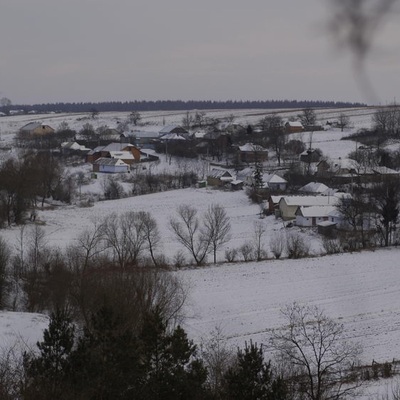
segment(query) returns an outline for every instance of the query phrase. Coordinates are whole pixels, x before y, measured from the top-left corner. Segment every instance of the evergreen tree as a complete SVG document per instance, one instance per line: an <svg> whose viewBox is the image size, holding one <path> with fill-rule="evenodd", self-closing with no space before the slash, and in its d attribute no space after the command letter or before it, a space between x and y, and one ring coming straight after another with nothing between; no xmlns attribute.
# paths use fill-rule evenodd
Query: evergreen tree
<svg viewBox="0 0 400 400"><path fill-rule="evenodd" d="M196 346L188 339L184 330L179 326L170 334L167 333L167 325L162 319L159 312L155 311L149 315L144 323L143 329L141 334L142 348L144 359L144 368L146 372L146 378L139 391L139 398L146 400L161 399L165 400L194 399L204 399L206 395L204 386L207 376L207 372L201 360L196 357Z"/></svg>
<svg viewBox="0 0 400 400"><path fill-rule="evenodd" d="M71 356L71 366L72 374L71 385L75 388L76 394L85 399L100 399L104 400L123 399L133 399L136 386L141 377L141 371L139 357L138 341L131 331L125 326L122 316L117 315L109 308L104 306L92 316L90 325L84 328L84 333L78 342L77 348Z"/></svg>
<svg viewBox="0 0 400 400"><path fill-rule="evenodd" d="M231 400L283 400L287 398L284 381L280 379L273 379L270 363L265 363L263 359L263 353L262 348L251 342L249 346L247 342L244 350L239 349L237 355L237 360L235 365L228 370L225 376L224 398Z"/></svg>
<svg viewBox="0 0 400 400"><path fill-rule="evenodd" d="M254 178L254 186L256 190L258 190L262 189L264 185L263 178L263 167L261 162L257 161L256 161L255 165Z"/></svg>
<svg viewBox="0 0 400 400"><path fill-rule="evenodd" d="M40 353L36 356L32 354L25 354L24 359L24 365L26 376L24 399L28 400L35 399L45 400L48 399L64 399L68 398L68 386L66 383L68 371L69 357L72 351L75 339L75 329L71 319L67 311L58 309L56 312L51 314L48 329L45 329L44 334L43 341L37 343Z"/></svg>

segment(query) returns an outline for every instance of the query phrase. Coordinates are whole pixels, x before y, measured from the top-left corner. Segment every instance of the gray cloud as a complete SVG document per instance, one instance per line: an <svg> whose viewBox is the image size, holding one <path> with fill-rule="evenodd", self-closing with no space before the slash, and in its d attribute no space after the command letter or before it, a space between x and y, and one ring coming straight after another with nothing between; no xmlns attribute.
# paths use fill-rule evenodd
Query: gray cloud
<svg viewBox="0 0 400 400"><path fill-rule="evenodd" d="M334 51L324 27L329 11L321 0L303 0L300 6L289 0L272 1L206 0L201 1L165 0L5 0L0 15L0 85L0 92L17 103L151 99L281 99L286 98L364 101L354 82L349 60ZM396 67L399 63L399 53L386 52L387 63L371 61L371 78L379 81L381 97L390 100L395 96L392 79L397 75ZM384 39L400 29L392 23L379 40L390 46L397 46L393 41L389 44Z"/></svg>

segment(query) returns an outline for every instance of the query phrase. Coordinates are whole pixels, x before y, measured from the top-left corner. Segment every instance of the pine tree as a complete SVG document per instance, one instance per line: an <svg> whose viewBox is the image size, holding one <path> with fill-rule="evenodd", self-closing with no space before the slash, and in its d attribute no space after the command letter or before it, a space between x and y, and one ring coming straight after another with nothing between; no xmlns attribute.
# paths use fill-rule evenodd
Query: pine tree
<svg viewBox="0 0 400 400"><path fill-rule="evenodd" d="M272 375L270 363L265 363L263 359L263 353L262 348L251 342L249 346L246 342L244 350L238 349L236 364L228 370L225 376L224 398L231 400L282 400L286 399L286 392L284 383L281 379L274 380Z"/></svg>
<svg viewBox="0 0 400 400"><path fill-rule="evenodd" d="M36 357L34 354L25 354L24 359L24 366L26 374L26 379L24 399L39 399L43 400L56 398L61 399L68 398L66 380L68 372L69 357L73 349L75 338L75 328L67 311L58 309L56 312L51 314L48 329L45 329L44 334L43 341L37 343L39 353Z"/></svg>
<svg viewBox="0 0 400 400"><path fill-rule="evenodd" d="M82 398L89 399L115 400L120 399L129 399L134 398L135 388L141 377L138 343L137 339L124 323L122 316L116 315L110 308L103 306L92 317L90 325L85 327L83 335L78 342L77 348L71 356L71 369L73 374L71 384Z"/></svg>
<svg viewBox="0 0 400 400"><path fill-rule="evenodd" d="M147 316L141 335L143 355L145 359L144 364L147 378L141 388L139 397L144 400L163 399L163 400L196 399L205 399L205 393L204 384L207 377L207 373L202 361L196 357L196 347L193 342L188 340L187 336L184 330L178 326L170 335L167 331L167 325L162 319L159 313L156 311Z"/></svg>

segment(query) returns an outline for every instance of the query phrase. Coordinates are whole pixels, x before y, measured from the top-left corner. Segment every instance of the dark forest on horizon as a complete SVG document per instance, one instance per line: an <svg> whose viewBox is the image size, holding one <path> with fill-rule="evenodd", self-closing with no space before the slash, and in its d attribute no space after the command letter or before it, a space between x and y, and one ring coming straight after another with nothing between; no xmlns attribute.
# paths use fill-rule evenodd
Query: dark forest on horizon
<svg viewBox="0 0 400 400"><path fill-rule="evenodd" d="M16 104L0 107L0 111L4 112L8 114L10 110L20 110L26 113L31 112L44 113L48 112L67 113L91 112L95 110L98 112L129 112L133 110L140 111L174 111L202 109L202 110L223 109L265 109L310 108L330 108L363 107L367 105L363 103L311 100L259 100L255 101L245 100L212 101L214 100L201 101L191 100L187 101L179 100L164 100L148 101L137 100L133 101L116 101L94 102L64 102L28 105L23 105Z"/></svg>

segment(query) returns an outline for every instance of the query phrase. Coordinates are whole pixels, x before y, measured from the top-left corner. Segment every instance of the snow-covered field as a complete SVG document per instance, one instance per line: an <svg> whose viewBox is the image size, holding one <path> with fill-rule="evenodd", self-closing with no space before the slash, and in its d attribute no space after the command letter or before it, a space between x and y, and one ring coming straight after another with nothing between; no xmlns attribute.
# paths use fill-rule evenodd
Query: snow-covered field
<svg viewBox="0 0 400 400"><path fill-rule="evenodd" d="M349 339L361 342L364 348L362 358L364 362L391 360L400 356L400 249L394 248L366 252L309 258L298 260L270 260L261 262L225 264L183 270L176 272L191 288L186 310L187 317L185 324L190 336L197 341L207 337L216 327L220 327L232 346L241 345L251 339L260 343L267 343L268 333L283 324L279 311L285 305L296 301L301 303L317 305L324 309L328 315L344 324L346 335ZM139 210L150 211L157 221L161 232L164 255L172 258L180 248L169 229L169 220L175 215L177 206L187 203L193 206L202 214L210 204L221 204L226 210L232 225L231 239L224 247L236 248L253 237L255 222L261 222L266 228L264 243L267 251L269 239L281 231L287 231L281 222L273 217L259 218L259 206L250 203L244 192L225 192L209 189L197 189L193 188L96 203L93 207L81 208L77 206L59 207L38 213L37 219L43 222L43 227L48 245L63 248L74 241L81 232L90 227L93 222L113 212L120 213ZM0 343L4 346L19 338L26 343L33 344L39 339L47 320L43 315L2 312L0 316ZM370 126L373 110L353 109L348 113L352 115L353 129L343 133L338 130L314 133L312 140L327 155L333 158L344 157L356 147L354 142L339 140L343 135L360 128ZM63 121L68 122L71 128L79 129L84 122L78 120L79 115L55 115L45 116L20 116L0 118L0 148L10 145L17 129L29 122L40 120L55 127ZM143 113L143 122L148 123L147 128L162 125L163 119L168 124L181 122L183 114L176 112L152 113ZM210 115L221 118L234 112L237 117L235 122L254 123L268 112L263 110L211 111ZM127 114L113 113L101 113L95 124L114 127L118 119L123 120ZM314 232L305 230L301 234L307 235L314 254L319 255L322 250L320 241ZM2 230L0 235L14 247L20 232L18 228ZM318 110L319 122L335 118L339 112ZM99 190L100 184L98 180L82 190ZM296 115L299 111L282 111L282 116ZM224 248L217 254L220 261L224 260ZM307 134L303 134L303 141L308 142Z"/></svg>

